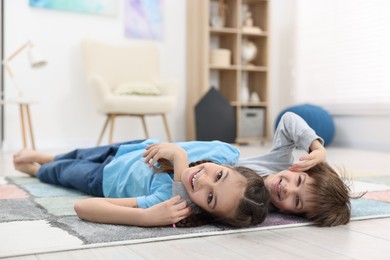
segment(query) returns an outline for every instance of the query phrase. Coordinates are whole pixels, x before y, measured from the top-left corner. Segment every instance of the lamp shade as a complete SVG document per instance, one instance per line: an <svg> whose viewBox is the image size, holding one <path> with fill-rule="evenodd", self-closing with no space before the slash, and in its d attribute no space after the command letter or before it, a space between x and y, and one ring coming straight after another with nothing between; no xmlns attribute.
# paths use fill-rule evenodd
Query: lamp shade
<svg viewBox="0 0 390 260"><path fill-rule="evenodd" d="M44 59L43 55L39 52L35 46L36 45L31 45L29 49L29 57L30 63L33 68L38 68L43 66L46 65L47 61Z"/></svg>
<svg viewBox="0 0 390 260"><path fill-rule="evenodd" d="M23 50L27 49L29 58L30 64L32 68L38 68L43 66L47 63L45 59L43 57L37 50L34 45L29 41L22 45L11 54L10 53L9 57L4 60L3 59L3 63L7 72L9 76L12 80L16 89L17 89L19 97L22 97L23 95L21 88L18 85L13 72L10 65L11 61L19 55Z"/></svg>

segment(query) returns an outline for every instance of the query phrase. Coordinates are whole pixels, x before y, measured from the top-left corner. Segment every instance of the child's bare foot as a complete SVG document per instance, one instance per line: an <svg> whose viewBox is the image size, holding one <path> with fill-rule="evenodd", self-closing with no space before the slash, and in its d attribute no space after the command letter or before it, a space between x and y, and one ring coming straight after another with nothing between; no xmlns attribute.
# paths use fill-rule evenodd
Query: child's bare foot
<svg viewBox="0 0 390 260"><path fill-rule="evenodd" d="M51 162L54 160L54 156L49 154L44 153L29 149L24 149L13 155L14 164L21 163L36 163L43 164Z"/></svg>
<svg viewBox="0 0 390 260"><path fill-rule="evenodd" d="M13 155L13 158L14 164L17 163L30 162L34 162L33 157L34 150L27 149L23 149Z"/></svg>
<svg viewBox="0 0 390 260"><path fill-rule="evenodd" d="M38 171L40 167L40 165L36 165L38 164L27 162L29 163L15 163L14 161L14 165L15 169L20 171L24 173L26 173L34 177Z"/></svg>

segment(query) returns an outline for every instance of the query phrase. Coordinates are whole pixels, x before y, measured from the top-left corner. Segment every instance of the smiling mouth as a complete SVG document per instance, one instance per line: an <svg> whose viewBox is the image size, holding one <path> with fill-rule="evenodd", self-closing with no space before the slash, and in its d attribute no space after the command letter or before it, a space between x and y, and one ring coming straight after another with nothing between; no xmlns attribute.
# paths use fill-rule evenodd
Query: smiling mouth
<svg viewBox="0 0 390 260"><path fill-rule="evenodd" d="M191 189L194 189L196 177L197 175L200 171L199 169L199 171L195 172L191 175L189 179L191 187L193 188Z"/></svg>
<svg viewBox="0 0 390 260"><path fill-rule="evenodd" d="M275 184L275 191L280 201L281 197L281 190L282 186L281 184L282 180L281 178L279 182Z"/></svg>
<svg viewBox="0 0 390 260"><path fill-rule="evenodd" d="M192 188L194 188L195 178L196 180L197 172L193 177L191 181Z"/></svg>

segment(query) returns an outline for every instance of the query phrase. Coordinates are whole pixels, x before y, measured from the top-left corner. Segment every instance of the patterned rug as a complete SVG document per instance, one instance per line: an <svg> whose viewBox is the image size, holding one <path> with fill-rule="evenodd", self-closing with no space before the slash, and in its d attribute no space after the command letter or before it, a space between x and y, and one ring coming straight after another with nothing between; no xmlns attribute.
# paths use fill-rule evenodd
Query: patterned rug
<svg viewBox="0 0 390 260"><path fill-rule="evenodd" d="M234 229L223 226L209 225L193 228L183 228L161 227L147 228L128 226L100 224L92 223L80 220L72 209L75 202L88 196L76 191L42 183L38 180L30 177L19 176L10 178L0 178L0 258L5 257L41 253L106 246L129 244L213 235L253 231L311 225L311 223L302 218L272 212L263 223L256 227L241 229ZM386 217L390 217L390 177L380 176L376 177L362 178L354 181L352 188L354 192L369 191L363 198L352 201L352 220Z"/></svg>

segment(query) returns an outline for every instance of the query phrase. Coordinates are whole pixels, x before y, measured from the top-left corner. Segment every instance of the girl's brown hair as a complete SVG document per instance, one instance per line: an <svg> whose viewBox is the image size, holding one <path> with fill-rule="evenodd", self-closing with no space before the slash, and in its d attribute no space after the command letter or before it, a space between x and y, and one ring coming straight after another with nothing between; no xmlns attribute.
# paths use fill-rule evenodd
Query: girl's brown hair
<svg viewBox="0 0 390 260"><path fill-rule="evenodd" d="M175 225L179 227L190 227L213 223L217 223L226 224L237 227L246 227L262 223L265 219L268 213L268 208L270 201L270 195L267 189L265 188L263 179L252 170L243 166L236 167L226 166L239 173L245 178L247 182L243 197L240 199L234 218L228 218L213 216L202 210L202 212L198 214L193 214ZM160 167L155 169L156 172L164 172L173 173L173 166L171 162L162 158L158 162ZM190 167L212 161L204 160L189 164Z"/></svg>
<svg viewBox="0 0 390 260"><path fill-rule="evenodd" d="M230 167L239 173L244 176L247 181L245 190L244 195L240 200L236 212L235 217L231 219L226 218L220 220L230 225L240 227L246 227L262 223L265 219L268 213L268 208L270 201L270 195L268 191L265 187L264 182L262 177L252 170L246 167L238 166L240 167Z"/></svg>

